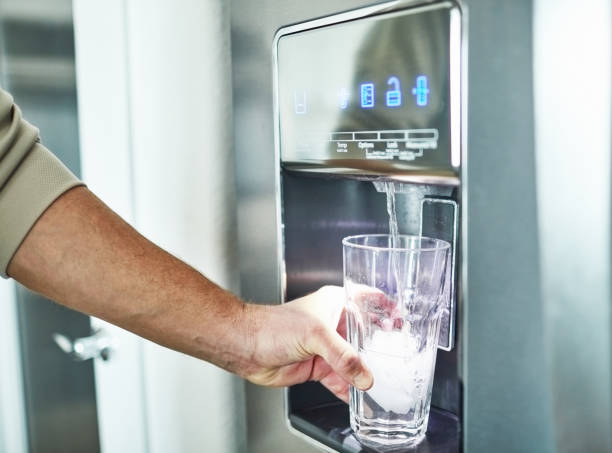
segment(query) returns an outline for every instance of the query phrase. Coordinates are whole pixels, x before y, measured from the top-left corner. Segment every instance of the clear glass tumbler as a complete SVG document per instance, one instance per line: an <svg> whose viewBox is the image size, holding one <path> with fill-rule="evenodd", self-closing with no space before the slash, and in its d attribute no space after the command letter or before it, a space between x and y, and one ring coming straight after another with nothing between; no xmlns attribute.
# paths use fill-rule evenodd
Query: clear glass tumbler
<svg viewBox="0 0 612 453"><path fill-rule="evenodd" d="M348 237L343 240L344 274L347 314L347 338L373 373L375 385L366 392L351 387L349 400L351 427L360 441L365 445L384 450L414 446L423 439L427 428L441 316L447 305L444 294L446 267L449 263L450 245L445 241L423 237L399 235L394 242L391 235L362 235Z"/></svg>

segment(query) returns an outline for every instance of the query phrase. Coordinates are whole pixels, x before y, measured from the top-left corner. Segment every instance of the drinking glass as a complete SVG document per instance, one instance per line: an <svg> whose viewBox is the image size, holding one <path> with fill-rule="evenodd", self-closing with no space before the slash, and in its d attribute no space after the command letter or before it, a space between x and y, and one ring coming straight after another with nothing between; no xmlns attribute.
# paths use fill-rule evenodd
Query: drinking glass
<svg viewBox="0 0 612 453"><path fill-rule="evenodd" d="M351 427L360 441L365 445L384 450L414 446L423 439L427 428L441 316L447 305L444 294L446 267L449 263L450 244L444 241L425 237L401 235L394 237L390 235L362 235L343 238L344 278L347 314L347 338L374 375L374 386L366 392L351 387L349 398Z"/></svg>

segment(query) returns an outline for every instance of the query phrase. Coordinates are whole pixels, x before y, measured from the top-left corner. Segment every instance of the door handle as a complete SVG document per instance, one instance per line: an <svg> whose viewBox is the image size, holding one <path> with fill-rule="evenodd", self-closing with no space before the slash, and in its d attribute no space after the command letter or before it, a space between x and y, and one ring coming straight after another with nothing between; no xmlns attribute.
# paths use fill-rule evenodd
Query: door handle
<svg viewBox="0 0 612 453"><path fill-rule="evenodd" d="M76 361L84 361L99 358L105 361L109 359L114 348L112 338L106 334L104 330L101 329L93 332L92 336L78 338L73 340L63 334L57 333L52 334L53 339L60 349L71 356Z"/></svg>

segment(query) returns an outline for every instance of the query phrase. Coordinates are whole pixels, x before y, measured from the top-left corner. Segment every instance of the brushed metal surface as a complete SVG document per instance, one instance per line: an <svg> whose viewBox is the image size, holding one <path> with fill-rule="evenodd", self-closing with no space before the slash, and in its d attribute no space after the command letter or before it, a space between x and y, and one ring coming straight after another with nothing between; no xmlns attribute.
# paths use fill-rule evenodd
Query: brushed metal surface
<svg viewBox="0 0 612 453"><path fill-rule="evenodd" d="M536 153L542 289L550 366L553 371L551 384L556 450L560 453L580 451L599 453L612 452L612 333L611 329L612 317L612 159L612 3L608 0L591 1L587 5L575 1L534 0L534 88L536 104ZM594 95L586 99L563 96L568 88L582 82L585 76L589 79L589 89ZM571 66L565 64L568 55L572 56Z"/></svg>
<svg viewBox="0 0 612 453"><path fill-rule="evenodd" d="M468 34L467 165L462 197L464 213L462 229L467 250L464 256L462 289L464 296L462 332L457 336L463 344L464 408L464 451L474 453L498 451L512 453L555 451L552 438L550 380L545 344L538 247L538 227L534 151L534 127L532 61L532 1L470 0L466 2L468 14Z"/></svg>

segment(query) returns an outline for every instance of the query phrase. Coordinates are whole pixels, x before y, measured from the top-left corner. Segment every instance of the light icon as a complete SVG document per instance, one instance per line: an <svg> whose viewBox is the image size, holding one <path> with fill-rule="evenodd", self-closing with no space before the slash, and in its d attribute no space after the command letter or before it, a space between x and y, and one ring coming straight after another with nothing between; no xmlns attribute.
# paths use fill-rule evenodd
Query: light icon
<svg viewBox="0 0 612 453"><path fill-rule="evenodd" d="M399 78L395 76L391 76L386 83L391 86L391 89L386 92L386 103L387 107L397 107L401 106L402 98L400 87L400 83Z"/></svg>
<svg viewBox="0 0 612 453"><path fill-rule="evenodd" d="M302 90L303 91L294 90L294 109L296 114L307 114L307 99L306 92Z"/></svg>
<svg viewBox="0 0 612 453"><path fill-rule="evenodd" d="M415 97L417 106L427 106L428 102L428 96L430 92L428 85L428 78L424 75L419 75L416 79L415 87L412 88L412 93Z"/></svg>
<svg viewBox="0 0 612 453"><path fill-rule="evenodd" d="M361 102L361 108L374 108L374 84L370 82L360 84Z"/></svg>
<svg viewBox="0 0 612 453"><path fill-rule="evenodd" d="M349 103L350 96L350 92L345 88L341 88L337 93L338 101L339 108L343 110L347 108Z"/></svg>

